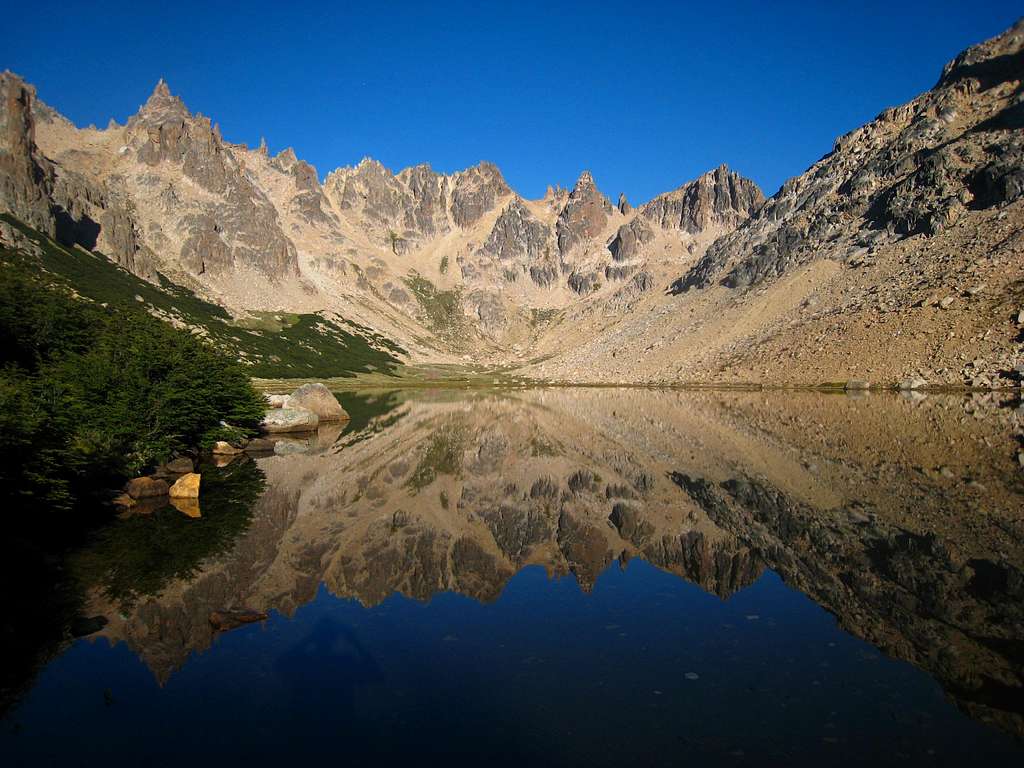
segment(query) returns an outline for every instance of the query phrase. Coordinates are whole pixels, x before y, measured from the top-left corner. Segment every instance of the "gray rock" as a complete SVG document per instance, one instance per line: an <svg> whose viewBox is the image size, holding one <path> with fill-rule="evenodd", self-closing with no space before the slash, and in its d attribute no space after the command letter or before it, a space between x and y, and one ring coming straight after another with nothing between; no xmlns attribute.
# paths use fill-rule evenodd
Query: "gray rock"
<svg viewBox="0 0 1024 768"><path fill-rule="evenodd" d="M647 220L641 216L637 216L627 224L622 225L618 230L615 236L609 243L607 247L613 258L617 263L637 258L640 254L643 245L651 241L654 237L654 232Z"/></svg>
<svg viewBox="0 0 1024 768"><path fill-rule="evenodd" d="M579 178L556 222L556 233L559 251L564 255L568 253L576 246L596 236L602 232L613 209L610 202L598 190L589 171L584 171Z"/></svg>
<svg viewBox="0 0 1024 768"><path fill-rule="evenodd" d="M928 382L921 378L909 378L900 382L899 387L900 390L915 390L922 389L928 386Z"/></svg>
<svg viewBox="0 0 1024 768"><path fill-rule="evenodd" d="M282 410L304 409L313 413L317 416L319 421L333 421L348 420L349 416L330 390L323 383L311 383L303 385L294 391L290 396L287 408Z"/></svg>
<svg viewBox="0 0 1024 768"><path fill-rule="evenodd" d="M514 199L501 213L479 253L504 261L514 260L530 264L542 259L549 253L551 245L550 234L547 228L529 212L519 199Z"/></svg>
<svg viewBox="0 0 1024 768"><path fill-rule="evenodd" d="M50 236L56 236L56 220L51 208L49 197L54 175L52 167L39 151L35 143L35 128L32 110L36 91L11 72L0 72L0 209L12 213L16 218Z"/></svg>
<svg viewBox="0 0 1024 768"><path fill-rule="evenodd" d="M481 218L484 213L493 209L499 197L506 195L511 192L498 168L491 163L483 162L478 165L456 175L451 196L451 213L453 221L460 227L469 227Z"/></svg>
<svg viewBox="0 0 1024 768"><path fill-rule="evenodd" d="M315 430L319 423L319 417L311 411L293 408L281 408L268 410L262 423L263 430L268 433L306 432Z"/></svg>

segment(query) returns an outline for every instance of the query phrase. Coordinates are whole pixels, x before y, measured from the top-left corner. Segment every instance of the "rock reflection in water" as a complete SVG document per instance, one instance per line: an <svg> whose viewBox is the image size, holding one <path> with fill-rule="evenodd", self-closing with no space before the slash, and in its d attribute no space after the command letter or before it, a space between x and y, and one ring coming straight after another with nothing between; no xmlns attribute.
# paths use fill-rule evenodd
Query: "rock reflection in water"
<svg viewBox="0 0 1024 768"><path fill-rule="evenodd" d="M313 599L322 583L331 594L374 606L395 592L423 601L448 590L485 602L496 600L511 577L526 565L541 565L551 577L572 573L584 591L610 563L638 557L725 599L754 582L767 568L835 614L844 629L925 670L972 716L1022 737L1024 663L1023 490L1016 454L1021 412L992 400L933 397L914 402L887 395L857 399L809 394L692 393L597 389L487 393L428 393L361 398L358 404L386 405L355 420L345 434L322 435L295 451L256 460L267 481L247 528L227 551L148 589L133 589L125 579L99 579L87 612L112 618L101 634L127 643L162 681L215 638L207 615L228 606L289 614ZM142 564L123 575L144 580Z"/></svg>

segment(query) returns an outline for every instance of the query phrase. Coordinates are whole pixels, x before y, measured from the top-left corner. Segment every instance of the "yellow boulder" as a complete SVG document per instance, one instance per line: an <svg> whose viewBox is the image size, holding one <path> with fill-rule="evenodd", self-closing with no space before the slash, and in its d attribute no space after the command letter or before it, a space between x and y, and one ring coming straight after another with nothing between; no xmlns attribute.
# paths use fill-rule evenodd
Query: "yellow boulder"
<svg viewBox="0 0 1024 768"><path fill-rule="evenodd" d="M170 498L198 498L199 494L199 490L201 475L196 473L189 473L181 476L170 488L169 492Z"/></svg>

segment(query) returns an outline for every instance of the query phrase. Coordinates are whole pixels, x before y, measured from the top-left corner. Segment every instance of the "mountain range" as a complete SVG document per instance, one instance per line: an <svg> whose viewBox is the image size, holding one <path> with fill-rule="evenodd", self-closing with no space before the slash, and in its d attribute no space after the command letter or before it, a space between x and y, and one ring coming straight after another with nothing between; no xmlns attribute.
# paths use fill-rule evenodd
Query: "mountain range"
<svg viewBox="0 0 1024 768"><path fill-rule="evenodd" d="M278 352L244 352L240 334L271 337L307 318L305 327L337 339L358 338L393 362L496 367L542 381L692 382L813 384L854 379L887 384L911 377L935 384L1004 385L1019 380L1024 299L1021 251L1024 202L1024 21L947 63L933 89L836 140L834 150L766 199L757 185L724 165L634 208L621 194L614 205L585 170L571 190L552 187L540 200L527 200L511 189L496 166L486 162L453 174L440 174L423 164L394 173L372 158L322 176L290 148L277 154L227 141L211 118L191 112L163 80L126 124L79 128L37 97L35 89L10 72L0 74L0 210L7 213L0 234L6 245L41 252L28 226L82 269L121 271L170 297L190 296L219 309L202 319L174 303L159 307L143 286L122 298L144 302L153 312L230 347L258 371L297 376L310 371L281 363ZM334 374L350 371L340 359Z"/></svg>

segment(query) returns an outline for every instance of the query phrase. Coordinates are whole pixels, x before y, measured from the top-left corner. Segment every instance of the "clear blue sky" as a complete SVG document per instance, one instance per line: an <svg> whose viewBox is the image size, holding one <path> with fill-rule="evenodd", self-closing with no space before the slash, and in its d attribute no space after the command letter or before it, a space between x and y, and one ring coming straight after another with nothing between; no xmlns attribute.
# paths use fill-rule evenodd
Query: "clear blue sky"
<svg viewBox="0 0 1024 768"><path fill-rule="evenodd" d="M834 138L935 84L943 64L966 46L1005 30L1024 10L1020 2L713 2L688 3L597 2L428 2L293 3L143 2L51 2L11 3L6 12L0 68L10 68L36 85L42 98L79 125L125 119L139 107L162 75L192 110L212 116L228 140L256 144L265 135L273 153L291 145L324 176L330 170L372 155L394 170L424 161L447 173L486 159L499 164L512 186L528 197L539 197L550 182L570 186L583 168L591 169L601 189L614 198L621 190L638 203L724 162L758 182L768 194L831 149Z"/></svg>

